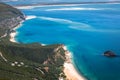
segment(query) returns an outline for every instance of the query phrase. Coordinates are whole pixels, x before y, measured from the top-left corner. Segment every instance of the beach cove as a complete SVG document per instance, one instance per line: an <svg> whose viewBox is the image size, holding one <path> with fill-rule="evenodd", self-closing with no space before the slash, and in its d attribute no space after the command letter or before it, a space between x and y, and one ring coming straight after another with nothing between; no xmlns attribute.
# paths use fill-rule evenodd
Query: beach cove
<svg viewBox="0 0 120 80"><path fill-rule="evenodd" d="M45 44L54 44L58 43L65 44L70 52L72 52L72 54L73 58L72 58L74 65L70 65L69 62L64 64L65 68L67 65L67 68L68 72L73 66L77 67L73 71L81 73L86 77L90 79L91 80L108 80L119 79L119 58L116 58L111 60L107 58L102 56L103 52L107 50L111 50L119 54L119 42L120 36L117 34L120 34L119 21L119 13L120 11L114 8L119 8L120 6L119 4L107 4L107 6L103 4L98 4L101 6L96 5L92 5L86 4L88 5L82 5L64 6L58 6L56 7L52 6L46 7L29 8L21 9L26 15L31 16L31 18L29 17L25 22L24 21L22 26L15 30L18 32L16 36L15 37L15 33L11 35L14 40L14 36L17 42L28 43L37 42ZM73 72L71 71L67 73L71 73L70 77ZM83 77L79 78L84 80ZM69 66L71 66L71 68L68 67ZM78 73L74 74L78 75ZM110 13L109 14L109 15L106 14ZM70 14L75 14L73 15ZM112 15L113 17L110 16ZM112 71L111 69L112 66ZM66 70L64 71L67 72ZM74 80L77 78L73 79Z"/></svg>
<svg viewBox="0 0 120 80"><path fill-rule="evenodd" d="M64 67L63 72L65 73L66 77L67 80L86 80L83 76L82 74L81 76L75 68L72 61L72 53L68 51L67 46L64 46L63 44L63 48L65 51L66 56L65 54L66 58L66 60L63 65ZM17 31L15 30L19 29L22 25L22 21L21 24L20 24L14 28L13 29L12 31L14 31L10 33L10 41L14 43L20 43L15 40L16 35L18 35ZM32 19L37 17L34 16L27 16L26 19L27 20ZM41 44L42 46L46 46L46 44ZM62 78L58 79L61 80L62 80Z"/></svg>

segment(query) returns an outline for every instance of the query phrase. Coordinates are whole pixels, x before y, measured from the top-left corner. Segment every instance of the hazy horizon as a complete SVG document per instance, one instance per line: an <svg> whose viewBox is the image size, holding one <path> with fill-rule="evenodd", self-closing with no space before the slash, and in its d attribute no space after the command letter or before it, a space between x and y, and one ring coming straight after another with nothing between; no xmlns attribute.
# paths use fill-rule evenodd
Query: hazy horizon
<svg viewBox="0 0 120 80"><path fill-rule="evenodd" d="M19 5L24 4L22 5L26 4L24 5L29 4L34 4L47 3L54 3L67 2L71 2L69 3L76 2L105 2L108 1L106 2L111 1L120 1L120 0L96 0L98 1L94 0L84 0L86 1L82 0L68 0L70 1L66 0L68 1L62 0L0 0L0 2L4 2L11 5Z"/></svg>
<svg viewBox="0 0 120 80"><path fill-rule="evenodd" d="M49 3L54 2L99 2L102 1L100 2L109 1L120 1L120 0L96 0L98 1L94 0L85 0L87 1L83 0L71 0L67 1L63 0L0 0L0 2L23 2L27 3L31 2L35 3L36 2L51 2Z"/></svg>

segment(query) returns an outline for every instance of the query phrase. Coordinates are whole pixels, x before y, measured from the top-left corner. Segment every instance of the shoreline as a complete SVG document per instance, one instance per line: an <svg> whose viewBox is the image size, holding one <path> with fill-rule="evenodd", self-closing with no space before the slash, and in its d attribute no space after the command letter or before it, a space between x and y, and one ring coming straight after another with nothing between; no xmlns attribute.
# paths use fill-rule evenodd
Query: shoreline
<svg viewBox="0 0 120 80"><path fill-rule="evenodd" d="M15 40L15 36L19 33L15 30L21 27L22 25L23 20L22 22L11 30L13 30L10 34L9 33L10 37L9 41L15 43L19 43Z"/></svg>
<svg viewBox="0 0 120 80"><path fill-rule="evenodd" d="M9 34L10 38L9 41L15 43L20 43L15 40L15 36L19 33L15 30L21 27L22 26L22 22L23 22L25 21L21 21L19 25L18 25L12 29L14 31ZM28 20L36 18L36 16L32 15L28 15L30 16L26 16L26 20ZM40 42L41 46L46 46L48 44L41 44Z"/></svg>
<svg viewBox="0 0 120 80"><path fill-rule="evenodd" d="M71 56L72 53L68 51L67 46L64 45L63 48L65 50L65 54L66 60L63 65L64 68L63 71L65 73L67 80L86 80L84 76L79 73L78 72L75 67L72 61L72 54ZM10 35L10 39L9 40L14 43L19 43L15 40L15 36L19 33L15 30L18 29L20 27L21 27L22 24L20 24L11 30L15 31L13 32L11 32ZM41 44L42 46L46 46L46 44Z"/></svg>
<svg viewBox="0 0 120 80"><path fill-rule="evenodd" d="M10 38L9 41L15 43L20 43L15 40L15 37L18 33L16 30L22 26L22 22L23 22L25 21L21 21L20 24L19 24L11 30L14 30L9 34ZM29 15L31 16L26 16L26 20L29 20L35 18L37 17L35 16ZM46 44L42 44L40 45L44 45Z"/></svg>
<svg viewBox="0 0 120 80"><path fill-rule="evenodd" d="M63 48L65 51L66 61L64 63L64 68L63 72L65 73L67 80L86 80L84 76L82 74L78 73L78 72L75 67L72 61L72 54L71 56L72 53L68 51L67 47L65 46L63 46Z"/></svg>
<svg viewBox="0 0 120 80"><path fill-rule="evenodd" d="M70 51L66 48L68 47L64 45L62 46L65 51L65 54L66 60L63 65L64 68L63 71L65 74L67 78L67 80L86 80L84 76L79 73L78 72L75 67L72 61L72 55L71 54L73 53L69 52ZM20 43L15 40L15 36L19 33L15 30L21 27L22 25L22 24L23 20L21 23L12 29L14 31L10 33L10 40L9 38L10 42L16 43ZM36 17L32 16L26 16L29 17L25 19L28 20ZM41 44L42 46L46 46L46 44Z"/></svg>

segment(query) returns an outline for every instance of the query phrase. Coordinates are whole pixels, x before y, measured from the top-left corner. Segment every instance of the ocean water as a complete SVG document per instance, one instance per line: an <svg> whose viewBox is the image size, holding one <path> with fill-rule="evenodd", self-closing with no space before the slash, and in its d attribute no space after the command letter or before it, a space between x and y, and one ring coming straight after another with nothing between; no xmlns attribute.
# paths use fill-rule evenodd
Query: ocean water
<svg viewBox="0 0 120 80"><path fill-rule="evenodd" d="M108 58L102 55L105 51L110 50L114 52L118 55L120 55L120 4L85 4L87 5L83 5L63 6L49 6L35 7L28 9L20 9L28 16L34 16L34 17L25 21L21 27L17 29L18 34L17 34L15 38L18 42L25 43L29 43L38 42L44 44L53 44L60 43L65 44L72 53L73 58L73 62L75 66L78 71L79 72L89 80L120 80L120 57L112 58Z"/></svg>
<svg viewBox="0 0 120 80"><path fill-rule="evenodd" d="M111 1L120 1L120 0L96 0L98 1L94 0L0 0L0 2L5 2L9 4L15 5L28 4L32 4L45 3L52 3L65 2L98 2Z"/></svg>

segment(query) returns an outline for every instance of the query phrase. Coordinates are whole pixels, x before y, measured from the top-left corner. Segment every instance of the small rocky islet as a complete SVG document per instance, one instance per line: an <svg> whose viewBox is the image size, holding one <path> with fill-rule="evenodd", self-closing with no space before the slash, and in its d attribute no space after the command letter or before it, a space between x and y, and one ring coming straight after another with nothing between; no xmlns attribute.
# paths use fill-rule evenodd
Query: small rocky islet
<svg viewBox="0 0 120 80"><path fill-rule="evenodd" d="M112 51L108 50L104 52L103 55L107 57L116 57L117 55Z"/></svg>

